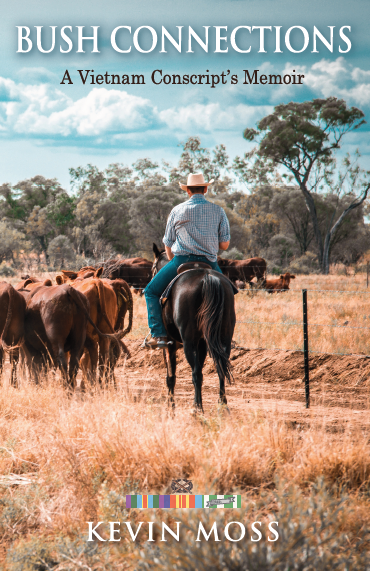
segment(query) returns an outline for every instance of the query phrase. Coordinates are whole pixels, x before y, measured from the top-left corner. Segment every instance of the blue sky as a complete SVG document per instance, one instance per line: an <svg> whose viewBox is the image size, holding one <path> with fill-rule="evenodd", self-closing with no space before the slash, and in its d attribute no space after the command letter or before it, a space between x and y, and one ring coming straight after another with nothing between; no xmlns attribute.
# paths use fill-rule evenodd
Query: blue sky
<svg viewBox="0 0 370 571"><path fill-rule="evenodd" d="M180 152L179 143L191 135L199 135L206 147L224 143L231 158L247 150L247 144L242 137L243 128L251 127L279 103L334 95L363 110L370 123L370 36L368 32L370 5L368 0L345 2L341 0L192 0L80 1L33 0L13 2L0 1L1 12L0 33L0 182L15 182L38 174L59 179L65 187L69 186L68 168L91 163L103 168L114 161L129 164L141 156L176 163ZM149 54L140 53L133 48L129 54L116 53L110 45L110 34L116 26L131 26L132 32L140 26L152 26L160 34L162 24L174 36L178 35L176 26L183 26L185 36L189 25L204 39L204 26L210 26L210 48L207 54L198 45L192 53L186 53L186 41L181 55L168 43L167 53L160 53L160 44ZM218 74L228 70L239 77L239 85L191 86L153 85L149 77L156 68L168 74ZM334 26L334 49L332 54L319 41L317 53L312 53L312 39L304 53L291 53L284 44L284 35L290 26L304 26L311 36L314 25L328 38L330 26ZM243 48L251 47L251 53L238 53L231 49L230 41L221 45L230 47L228 53L213 53L215 26L228 26L227 37L236 26L273 26L272 32L266 31L265 53L259 53L259 32L239 32L238 41ZM91 26L99 26L99 53L90 53L92 42L87 42L85 54L78 54L75 41L70 53L60 54L60 27L72 26L72 38L76 38L76 26L85 26L84 35L92 35ZM304 86L243 85L244 69L259 69L261 73L292 73L293 69L305 75ZM94 70L94 74L144 74L146 84L121 86L81 84L77 69ZM45 50L51 45L50 26L56 26L56 49L48 54L38 52L35 47L27 54L17 53L17 25L31 28L31 39L36 42L35 26L44 26L42 39ZM363 165L370 169L369 125L349 137L342 150L353 152L358 145L363 156ZM352 43L349 53L339 54L338 46L347 47L338 35L340 26L351 26L351 32L346 31ZM275 53L275 26L282 26L282 53ZM296 30L292 35L292 46L298 50L302 44L302 33ZM70 72L74 85L59 85L66 69ZM150 43L149 32L144 30L139 37L144 50ZM117 36L121 48L131 45L128 36Z"/></svg>

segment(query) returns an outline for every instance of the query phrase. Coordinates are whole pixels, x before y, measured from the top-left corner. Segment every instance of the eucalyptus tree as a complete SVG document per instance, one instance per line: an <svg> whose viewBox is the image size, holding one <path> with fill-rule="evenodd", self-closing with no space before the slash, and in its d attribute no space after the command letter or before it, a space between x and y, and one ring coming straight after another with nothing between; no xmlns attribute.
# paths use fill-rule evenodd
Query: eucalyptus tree
<svg viewBox="0 0 370 571"><path fill-rule="evenodd" d="M247 168L248 161L252 159L253 153L246 154L244 161L238 157L234 163L234 170L242 177L263 177L268 178L268 174L282 167L298 185L310 214L322 273L327 274L329 270L329 259L331 246L336 233L349 213L363 204L367 197L370 187L370 172L360 168L358 161L358 152L353 161L347 154L340 168L337 163L336 152L340 149L344 136L364 125L364 113L355 107L348 107L345 101L332 97L325 99L317 99L300 103L292 102L276 106L274 112L259 121L256 129L246 128L243 137L248 141L255 141L259 144L255 151L256 159L251 169ZM337 204L331 215L325 230L320 226L315 194L321 193L334 194L337 198Z"/></svg>

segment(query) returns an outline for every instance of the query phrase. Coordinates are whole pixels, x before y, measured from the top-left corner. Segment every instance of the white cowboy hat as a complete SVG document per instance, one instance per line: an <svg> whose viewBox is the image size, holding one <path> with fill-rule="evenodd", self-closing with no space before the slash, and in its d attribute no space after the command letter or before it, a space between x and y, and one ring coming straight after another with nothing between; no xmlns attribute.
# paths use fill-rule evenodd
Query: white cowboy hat
<svg viewBox="0 0 370 571"><path fill-rule="evenodd" d="M186 191L188 186L208 186L214 182L213 178L212 180L211 180L207 183L205 182L204 177L202 173L196 173L194 174L189 174L188 176L186 185L179 183L181 189Z"/></svg>

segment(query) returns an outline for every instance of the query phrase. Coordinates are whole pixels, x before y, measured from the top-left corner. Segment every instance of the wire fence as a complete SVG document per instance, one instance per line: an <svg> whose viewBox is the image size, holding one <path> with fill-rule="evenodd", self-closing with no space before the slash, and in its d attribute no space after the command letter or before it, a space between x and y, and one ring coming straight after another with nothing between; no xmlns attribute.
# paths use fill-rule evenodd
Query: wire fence
<svg viewBox="0 0 370 571"><path fill-rule="evenodd" d="M361 325L350 325L347 319L343 324L335 323L327 323L312 321L308 319L308 313L309 301L308 294L310 294L314 315L320 313L320 308L315 307L315 300L317 304L317 293L322 297L328 295L341 294L366 296L366 300L367 306L369 301L369 290L359 290L355 291L347 290L333 290L314 288L316 289L290 290L290 293L302 295L302 310L303 320L294 319L279 321L266 321L250 319L244 320L237 320L237 325L246 324L259 327L295 328L301 331L303 343L293 349L285 349L274 346L274 350L283 351L298 351L303 353L306 408L310 407L310 389L309 378L310 374L309 359L309 355L328 355L370 358L369 353L368 335L363 332L370 331L370 327ZM321 351L309 348L309 333L312 327L314 331L314 339L318 337L315 330L322 329L331 331L332 341L334 338L332 331L338 331L345 334L347 341L349 336L351 341L359 341L353 338L354 332L361 332L362 348L367 349L364 351ZM321 334L321 338L326 338L326 334ZM362 315L365 319L370 318L370 316Z"/></svg>
<svg viewBox="0 0 370 571"><path fill-rule="evenodd" d="M302 363L304 370L306 407L310 407L310 355L326 355L370 358L370 336L365 332L370 331L370 290L352 290L315 288L309 289L294 289L272 294L265 288L255 288L251 290L240 290L241 296L235 297L237 318L234 339L235 346L245 349L269 350L302 353ZM146 322L146 314L135 318ZM277 319L271 319L272 315L281 312ZM366 322L356 324L361 319ZM325 322L327 317L332 322ZM267 313L270 318L264 319ZM345 296L345 301L339 300ZM273 331L279 331L278 336ZM252 318L247 317L252 313ZM279 340L284 342L279 344Z"/></svg>

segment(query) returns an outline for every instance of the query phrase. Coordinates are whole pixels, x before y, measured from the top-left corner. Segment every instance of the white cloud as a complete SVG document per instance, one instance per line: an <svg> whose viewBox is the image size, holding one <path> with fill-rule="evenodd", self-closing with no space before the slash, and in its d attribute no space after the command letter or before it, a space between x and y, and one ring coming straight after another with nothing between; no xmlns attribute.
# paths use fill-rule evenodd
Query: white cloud
<svg viewBox="0 0 370 571"><path fill-rule="evenodd" d="M283 69L269 62L264 62L259 69L259 74L277 74L282 76L295 74L297 82L299 74L304 75L301 85L291 83L287 85L265 85L259 84L245 85L239 81L239 85L231 86L225 90L225 94L232 99L242 102L248 98L248 102L277 104L290 100L301 101L316 97L325 97L334 96L346 100L349 105L356 105L362 107L370 107L370 71L355 67L343 57L339 57L333 60L322 59L311 66L294 64L290 62L285 62Z"/></svg>
<svg viewBox="0 0 370 571"><path fill-rule="evenodd" d="M164 110L160 112L160 117L169 127L178 129L187 132L195 131L210 132L217 130L227 131L237 129L243 129L244 126L250 123L254 123L272 110L271 106L251 106L244 104L222 108L221 103L209 103L207 104L195 104L178 108L172 108Z"/></svg>
<svg viewBox="0 0 370 571"><path fill-rule="evenodd" d="M310 67L285 64L284 69L279 70L267 61L261 67L260 73L291 74L294 68L296 74L305 74L303 86L291 85L272 86L262 85L246 85L229 86L218 93L219 101L209 102L204 96L204 92L197 94L194 102L180 100L168 107L160 110L148 99L117 88L95 87L81 98L74 99L49 83L19 83L7 78L0 78L0 135L3 139L22 138L35 139L42 144L94 147L116 147L141 146L143 142L142 134L146 132L146 143L150 146L163 146L164 140L173 141L187 135L211 135L220 132L239 133L248 125L252 126L264 116L272 111L272 105L290 99L303 100L312 97L336 96L345 99L350 105L370 106L370 71L352 66L343 56L333 61L323 59Z"/></svg>
<svg viewBox="0 0 370 571"><path fill-rule="evenodd" d="M16 86L15 82L9 79L0 77L0 102L4 102L13 100L18 98L18 95L19 91Z"/></svg>
<svg viewBox="0 0 370 571"><path fill-rule="evenodd" d="M158 120L157 110L151 104L149 100L116 90L101 89L95 88L87 96L75 101L70 99L66 100L62 98L58 101L41 101L41 105L29 105L25 111L18 117L14 127L17 132L27 132L33 134L58 134L64 137L75 135L85 137L92 137L110 133L136 131L152 127ZM55 104L58 108L62 103L63 109L53 109Z"/></svg>
<svg viewBox="0 0 370 571"><path fill-rule="evenodd" d="M299 68L299 73L305 73L304 84L317 94L325 97L334 96L345 99L348 103L363 106L370 105L370 71L363 70L359 68L355 68L342 57L340 57L333 61L323 59L316 63L310 68L303 66Z"/></svg>
<svg viewBox="0 0 370 571"><path fill-rule="evenodd" d="M0 128L7 131L11 135L20 135L36 137L84 137L88 138L123 132L139 131L158 127L159 117L156 107L147 99L116 90L103 88L94 88L85 96L75 101L60 90L53 88L48 84L34 85L17 84L11 80L0 79L0 94L4 92L0 105Z"/></svg>
<svg viewBox="0 0 370 571"><path fill-rule="evenodd" d="M210 133L214 131L229 131L242 129L246 124L253 123L272 110L270 106L257 106L242 104L234 106L224 106L220 103L199 103L168 108L159 112L150 100L116 89L94 88L84 97L74 100L61 91L47 83L32 85L18 84L11 80L0 78L0 90L3 89L4 95L0 104L0 134L6 134L10 137L29 137L61 144L76 144L76 139L97 146L109 145L118 146L127 144L131 141L139 141L141 132L148 131L152 134L159 131L169 137L177 137L179 132L193 134Z"/></svg>

